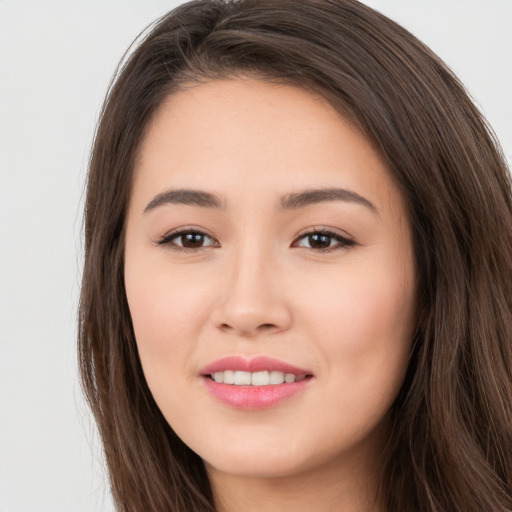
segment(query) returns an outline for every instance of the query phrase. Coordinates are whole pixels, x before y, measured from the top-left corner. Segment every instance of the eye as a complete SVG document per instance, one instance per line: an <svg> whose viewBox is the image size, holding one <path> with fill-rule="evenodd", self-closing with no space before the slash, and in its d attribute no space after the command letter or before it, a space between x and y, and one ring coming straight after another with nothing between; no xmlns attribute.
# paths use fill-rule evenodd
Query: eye
<svg viewBox="0 0 512 512"><path fill-rule="evenodd" d="M166 246L173 250L179 251L198 250L210 247L219 247L220 245L214 238L201 231L193 229L184 229L169 233L156 242L158 246Z"/></svg>
<svg viewBox="0 0 512 512"><path fill-rule="evenodd" d="M292 247L301 247L322 252L330 252L332 251L350 247L357 243L353 240L339 234L325 229L319 230L315 229L315 230L301 234L298 238L292 245Z"/></svg>

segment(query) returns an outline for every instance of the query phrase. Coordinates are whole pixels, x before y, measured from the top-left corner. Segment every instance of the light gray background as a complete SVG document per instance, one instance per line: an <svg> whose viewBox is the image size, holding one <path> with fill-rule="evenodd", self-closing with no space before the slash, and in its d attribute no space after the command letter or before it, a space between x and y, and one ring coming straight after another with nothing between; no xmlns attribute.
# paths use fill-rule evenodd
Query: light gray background
<svg viewBox="0 0 512 512"><path fill-rule="evenodd" d="M101 451L89 413L84 405L77 380L75 357L75 322L81 260L81 204L89 147L100 105L114 67L135 35L154 19L180 2L159 0L60 0L0 0L0 512L109 512L113 509L102 467ZM369 4L398 21L431 46L461 77L493 126L504 147L507 157L512 162L512 0L365 0Z"/></svg>

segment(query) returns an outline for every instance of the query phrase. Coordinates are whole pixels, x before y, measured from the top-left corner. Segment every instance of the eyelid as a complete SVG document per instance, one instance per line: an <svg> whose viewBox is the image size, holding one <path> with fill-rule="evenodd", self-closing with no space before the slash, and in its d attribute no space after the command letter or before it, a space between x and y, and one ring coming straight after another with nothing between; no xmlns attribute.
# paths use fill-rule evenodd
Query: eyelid
<svg viewBox="0 0 512 512"><path fill-rule="evenodd" d="M204 230L193 226L186 226L169 231L161 237L155 241L155 245L165 247L178 252L195 252L207 249L213 247L220 247L220 244L215 237ZM207 246L194 248L186 247L171 243L174 238L178 238L180 235L184 235L189 233L199 234L211 239L213 243Z"/></svg>
<svg viewBox="0 0 512 512"><path fill-rule="evenodd" d="M297 235L292 244L292 247L299 247L301 246L294 245L300 240L310 235L319 234L326 235L338 240L338 244L334 246L321 249L303 247L306 249L316 252L331 252L343 249L347 249L356 245L357 245L357 241L350 235L346 233L341 233L338 229L316 226L304 229Z"/></svg>
<svg viewBox="0 0 512 512"><path fill-rule="evenodd" d="M354 237L348 233L336 228L319 225L315 225L303 229L297 234L296 239L306 235L311 234L319 233L320 234L328 234L340 237L349 240L353 240Z"/></svg>

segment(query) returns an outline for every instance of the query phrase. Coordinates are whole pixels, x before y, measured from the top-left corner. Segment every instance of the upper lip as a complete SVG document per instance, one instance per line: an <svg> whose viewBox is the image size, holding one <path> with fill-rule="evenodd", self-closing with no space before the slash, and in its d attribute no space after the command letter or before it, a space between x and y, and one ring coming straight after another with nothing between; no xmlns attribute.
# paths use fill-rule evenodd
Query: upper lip
<svg viewBox="0 0 512 512"><path fill-rule="evenodd" d="M312 373L308 370L298 367L277 359L265 356L259 356L251 358L245 358L241 356L227 356L212 362L199 371L201 375L210 375L216 372L220 372L228 370L252 372L266 371L278 371L293 374L297 376L304 375L311 375Z"/></svg>

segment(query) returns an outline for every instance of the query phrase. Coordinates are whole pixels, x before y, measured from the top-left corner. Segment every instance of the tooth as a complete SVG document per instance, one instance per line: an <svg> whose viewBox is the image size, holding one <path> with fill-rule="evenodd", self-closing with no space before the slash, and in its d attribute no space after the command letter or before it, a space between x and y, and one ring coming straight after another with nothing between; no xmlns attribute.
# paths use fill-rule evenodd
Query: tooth
<svg viewBox="0 0 512 512"><path fill-rule="evenodd" d="M251 374L250 372L242 371L235 371L234 376L234 384L237 385L251 385Z"/></svg>
<svg viewBox="0 0 512 512"><path fill-rule="evenodd" d="M275 385L284 383L284 373L279 371L271 371L269 377L269 383Z"/></svg>
<svg viewBox="0 0 512 512"><path fill-rule="evenodd" d="M269 372L267 371L259 371L261 372L256 372L252 373L251 378L251 384L254 386L264 386L269 384Z"/></svg>
<svg viewBox="0 0 512 512"><path fill-rule="evenodd" d="M235 372L231 370L226 370L222 373L224 373L224 378L223 382L227 384L234 384L234 376Z"/></svg>
<svg viewBox="0 0 512 512"><path fill-rule="evenodd" d="M296 376L294 374L277 371L270 371L250 372L242 371L226 370L224 371L214 372L211 376L215 382L220 383L249 386L251 385L255 386L276 385L284 383L289 383L298 382L305 379L306 375Z"/></svg>

